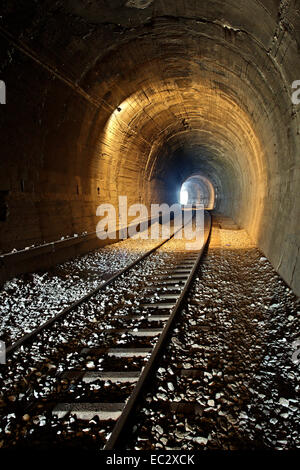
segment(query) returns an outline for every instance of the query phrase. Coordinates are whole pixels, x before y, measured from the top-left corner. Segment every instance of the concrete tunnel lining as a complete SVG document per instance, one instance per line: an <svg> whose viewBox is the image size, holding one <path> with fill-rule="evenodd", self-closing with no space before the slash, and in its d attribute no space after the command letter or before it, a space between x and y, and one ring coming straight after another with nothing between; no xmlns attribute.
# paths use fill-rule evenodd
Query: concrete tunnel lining
<svg viewBox="0 0 300 470"><path fill-rule="evenodd" d="M8 103L1 117L3 158L0 191L10 191L6 199L10 215L1 223L1 250L20 248L38 241L50 241L68 233L96 230L96 206L101 202L116 202L119 195L128 195L129 203L175 202L177 185L193 173L202 172L218 187L218 209L246 229L282 276L299 296L300 291L299 230L299 110L291 102L291 82L300 77L300 65L297 59L300 41L300 16L292 9L293 3L283 2L284 8L275 1L261 2L219 2L154 2L145 9L112 8L106 7L106 20L94 1L89 12L82 2L58 2L58 9L32 7L20 26L9 11L18 8L12 0L4 13L8 27L2 32L7 49L1 51L1 74L8 86ZM59 22L62 31L55 31L55 22ZM258 16L265 25L255 21Z"/></svg>

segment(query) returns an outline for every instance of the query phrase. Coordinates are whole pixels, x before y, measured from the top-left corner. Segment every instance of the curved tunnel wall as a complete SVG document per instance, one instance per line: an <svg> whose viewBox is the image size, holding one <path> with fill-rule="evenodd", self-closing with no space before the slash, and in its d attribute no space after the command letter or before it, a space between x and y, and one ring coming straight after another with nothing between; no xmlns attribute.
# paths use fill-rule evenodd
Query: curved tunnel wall
<svg viewBox="0 0 300 470"><path fill-rule="evenodd" d="M127 195L130 203L175 202L178 186L193 173L200 172L212 181L218 195L218 210L234 218L239 225L245 227L279 272L299 295L300 291L299 230L299 148L299 108L291 103L291 83L300 77L300 18L294 1L230 1L223 2L155 1L144 9L124 7L124 2L113 2L111 8L92 1L89 7L82 1L47 3L39 6L34 2L6 2L0 32L6 47L0 51L1 75L7 85L7 105L1 107L1 160L0 191L4 194L8 208L6 220L1 222L1 251L44 240L48 241L69 233L96 230L96 206L103 202L117 203L118 195Z"/></svg>

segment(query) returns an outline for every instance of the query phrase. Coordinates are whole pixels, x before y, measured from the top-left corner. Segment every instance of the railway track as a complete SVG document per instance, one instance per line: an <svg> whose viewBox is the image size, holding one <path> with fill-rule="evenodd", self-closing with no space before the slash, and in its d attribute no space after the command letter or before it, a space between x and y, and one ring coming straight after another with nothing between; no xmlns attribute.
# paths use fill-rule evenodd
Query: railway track
<svg viewBox="0 0 300 470"><path fill-rule="evenodd" d="M117 447L124 437L130 419L160 356L177 314L180 310L209 238L211 226L210 216L206 214L204 245L199 251L183 251L175 253L171 263L158 270L155 277L151 276L143 280L143 289L140 293L139 306L135 313L134 304L130 312L113 312L108 319L104 330L99 330L96 323L92 333L90 329L81 333L86 340L91 334L98 336L98 344L93 341L91 346L81 347L79 341L73 345L80 357L85 359L82 366L57 372L56 378L65 384L64 390L57 394L56 399L45 400L41 403L30 400L26 410L26 416L34 415L37 406L51 414L53 419L60 420L68 416L75 416L79 422L90 422L96 419L98 427L103 431L103 447L106 451ZM62 311L58 315L10 346L7 351L8 356L13 355L18 349L44 335L55 325L57 330L60 321L67 315L93 297L98 295L117 280L131 274L133 269L170 241L172 237L164 241L81 299Z"/></svg>

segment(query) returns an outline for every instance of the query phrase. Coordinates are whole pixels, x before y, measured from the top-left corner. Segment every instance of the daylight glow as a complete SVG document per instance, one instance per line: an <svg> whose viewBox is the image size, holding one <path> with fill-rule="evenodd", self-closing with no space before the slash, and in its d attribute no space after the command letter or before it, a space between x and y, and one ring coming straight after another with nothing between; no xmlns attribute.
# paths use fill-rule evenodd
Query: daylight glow
<svg viewBox="0 0 300 470"><path fill-rule="evenodd" d="M183 204L184 205L188 203L188 191L183 189L182 189L180 193L180 204Z"/></svg>

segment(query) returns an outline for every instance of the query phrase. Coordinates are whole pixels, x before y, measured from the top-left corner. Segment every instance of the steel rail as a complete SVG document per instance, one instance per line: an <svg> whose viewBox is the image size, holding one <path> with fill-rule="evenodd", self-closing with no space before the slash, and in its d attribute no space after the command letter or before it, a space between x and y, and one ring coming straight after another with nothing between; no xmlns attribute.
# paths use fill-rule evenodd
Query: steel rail
<svg viewBox="0 0 300 470"><path fill-rule="evenodd" d="M158 358L163 350L164 345L174 321L175 318L180 310L194 276L202 257L203 253L209 242L211 231L211 216L208 214L209 219L208 224L205 228L204 238L204 242L199 252L198 256L180 295L171 311L170 316L152 352L150 357L139 378L132 393L129 398L123 410L114 427L109 439L103 449L104 450L112 450L117 448L122 439L133 412L135 410L137 403L143 392L146 384L151 375L151 373Z"/></svg>
<svg viewBox="0 0 300 470"><path fill-rule="evenodd" d="M150 256L150 255L172 239L182 228L182 225L179 229L174 232L171 236L148 251L124 268L113 275L108 279L90 292L71 304L67 307L66 307L56 315L45 322L41 325L36 328L13 343L6 348L6 358L22 346L27 343L34 340L35 336L45 330L58 320L60 320L67 314L93 296L103 290L121 276L129 271L146 258Z"/></svg>

